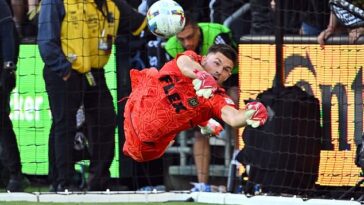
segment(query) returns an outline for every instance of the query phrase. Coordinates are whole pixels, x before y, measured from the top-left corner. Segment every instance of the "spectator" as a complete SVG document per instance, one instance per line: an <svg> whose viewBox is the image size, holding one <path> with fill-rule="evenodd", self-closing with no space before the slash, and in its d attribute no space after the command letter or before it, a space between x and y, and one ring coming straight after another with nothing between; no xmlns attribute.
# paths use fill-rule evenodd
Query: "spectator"
<svg viewBox="0 0 364 205"><path fill-rule="evenodd" d="M126 141L123 148L123 153L140 162L156 159L162 156L169 145L173 143L176 134L184 130L200 125L205 126L207 121L213 117L221 119L228 124L234 127L241 127L248 124L253 127L257 127L263 125L267 118L267 111L261 103L255 102L248 104L246 109L242 110L237 110L234 103L220 86L231 74L231 72L237 60L237 55L234 49L227 45L223 44L218 44L210 47L206 56L199 56L194 51L190 50L183 52L174 59L163 66L160 71L154 68L139 71L135 69L131 70L132 92L126 104L124 116L125 116L124 127Z"/></svg>
<svg viewBox="0 0 364 205"><path fill-rule="evenodd" d="M90 171L87 190L92 191L102 191L109 187L110 173L109 169L114 156L116 115L111 94L106 84L104 67L110 57L113 41L117 34L128 32L138 35L144 28L146 24L145 17L137 12L123 1L116 0L112 1L106 0L85 1L67 0L42 0L38 28L38 43L41 56L45 64L44 75L54 126L54 157L57 174L54 178L57 192L67 189L78 189L73 186L71 178L74 174L73 151L73 140L76 133L76 113L79 107L83 104L85 110L86 122L91 130L89 134L90 164Z"/></svg>
<svg viewBox="0 0 364 205"><path fill-rule="evenodd" d="M235 48L236 46L235 42L232 39L232 35L230 29L220 24L214 23L197 23L194 19L190 18L188 13L186 13L186 21L185 26L183 30L172 37L168 39L165 45L165 49L168 55L174 58L180 53L186 50L192 50L201 55L206 55L209 47L214 44L228 44Z"/></svg>
<svg viewBox="0 0 364 205"><path fill-rule="evenodd" d="M278 5L275 0L270 0L269 4L268 0L251 0L252 21L251 30L251 34L258 35L273 35L277 28L277 22L275 18L278 15L282 15L280 21L281 26L280 30L282 30L284 35L295 35L299 34L302 26L302 13L306 13L311 12L308 7L310 3L305 0L298 1L284 0L280 0ZM312 24L311 20L304 19L304 21L308 21L308 23ZM256 6L253 6L252 2L255 2ZM265 22L270 17L269 21ZM276 27L273 27L274 23Z"/></svg>
<svg viewBox="0 0 364 205"><path fill-rule="evenodd" d="M359 0L357 1L353 1L353 7L349 6L352 4L342 4L343 1L330 1L331 8L330 17L329 23L326 29L319 34L317 40L321 47L324 48L325 41L331 36L338 33L342 33L347 32L349 39L348 43L353 44L364 32L364 16L360 13L356 13L357 9L361 10L364 6Z"/></svg>
<svg viewBox="0 0 364 205"><path fill-rule="evenodd" d="M302 9L302 18L301 16L302 22L300 33L303 35L319 35L321 31L325 29L325 27L328 23L330 10L329 9L329 0L318 1L314 0L310 0L303 4L307 7Z"/></svg>
<svg viewBox="0 0 364 205"><path fill-rule="evenodd" d="M271 0L250 0L251 20L251 27L250 34L255 35L269 35L273 34L274 30L273 29L273 17L271 5Z"/></svg>
<svg viewBox="0 0 364 205"><path fill-rule="evenodd" d="M164 48L166 52L171 58L175 58L180 53L186 50L191 50L201 55L206 55L209 47L214 44L228 44L235 48L236 45L232 38L232 34L229 28L217 23L198 23L194 21L194 19L189 18L188 12L186 15L186 23L184 29L175 36L171 37L166 43ZM209 137L201 134L200 131L195 131L194 134L193 153L196 166L198 183L208 184L209 172L209 167L211 155L210 150ZM237 91L237 89L228 89L234 87L236 88L238 84L237 68L235 68L231 77L225 84L230 96L237 96L232 99L236 105L238 100L237 98L238 94L233 94L233 90ZM200 184L196 184L196 187L208 187Z"/></svg>
<svg viewBox="0 0 364 205"><path fill-rule="evenodd" d="M0 0L0 51L1 55L0 82L0 115L1 119L0 124L0 141L2 150L1 155L2 164L9 170L10 176L6 189L11 192L20 192L24 190L24 186L23 182L24 178L21 171L21 163L19 151L12 123L9 116L10 112L10 95L16 84L16 66L18 58L19 48L19 42L17 33L10 9L6 1L4 0Z"/></svg>

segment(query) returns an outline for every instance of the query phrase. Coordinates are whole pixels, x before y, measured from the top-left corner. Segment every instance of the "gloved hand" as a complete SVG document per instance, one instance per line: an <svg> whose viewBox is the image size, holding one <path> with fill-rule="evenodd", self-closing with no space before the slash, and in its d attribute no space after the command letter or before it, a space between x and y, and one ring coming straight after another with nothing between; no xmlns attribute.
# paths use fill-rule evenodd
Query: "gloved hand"
<svg viewBox="0 0 364 205"><path fill-rule="evenodd" d="M195 91L196 89L196 94L197 96L201 96L207 99L210 98L217 89L218 87L218 85L216 81L213 76L205 71L201 71L195 70L194 72L197 76L197 78L193 80L193 83L192 81Z"/></svg>
<svg viewBox="0 0 364 205"><path fill-rule="evenodd" d="M247 115L250 115L250 118L247 120L246 121L247 124L254 128L264 125L268 117L268 113L267 110L263 104L255 101L256 102L251 102L246 104L245 108Z"/></svg>
<svg viewBox="0 0 364 205"><path fill-rule="evenodd" d="M204 135L209 135L218 136L221 132L223 129L222 125L218 122L215 120L211 118L211 119L207 121L206 125L199 125L201 133Z"/></svg>

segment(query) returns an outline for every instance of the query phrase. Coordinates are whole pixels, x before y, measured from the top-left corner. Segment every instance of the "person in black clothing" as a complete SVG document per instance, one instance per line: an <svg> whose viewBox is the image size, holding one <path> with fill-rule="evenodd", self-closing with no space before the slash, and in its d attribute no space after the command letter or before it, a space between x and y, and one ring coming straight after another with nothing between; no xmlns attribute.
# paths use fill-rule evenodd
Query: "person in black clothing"
<svg viewBox="0 0 364 205"><path fill-rule="evenodd" d="M251 23L250 34L255 35L272 35L274 31L273 28L273 15L271 7L271 1L269 0L250 0L251 19Z"/></svg>
<svg viewBox="0 0 364 205"><path fill-rule="evenodd" d="M21 172L21 163L19 151L12 123L9 116L10 112L10 95L15 86L16 80L15 73L19 50L19 43L14 22L13 22L10 8L5 0L0 0L0 55L0 118L0 127L1 159L5 167L9 170L10 176L9 182L6 188L8 191L15 192L23 191L24 188L22 183L23 179L23 176Z"/></svg>
<svg viewBox="0 0 364 205"><path fill-rule="evenodd" d="M87 184L88 191L104 191L110 187L110 173L109 169L114 158L116 115L112 96L106 82L104 68L111 54L113 41L118 34L131 33L137 36L145 28L146 22L145 17L137 12L124 1L115 0L111 1L107 0L81 1L73 0L42 0L38 26L38 35L37 39L41 56L45 64L43 74L49 99L53 122L50 138L50 149L54 149L50 158L53 162L56 170L53 170L55 191L61 191L77 189L72 182L74 171L73 141L77 130L76 115L78 108L83 104L87 125L89 130L90 172Z"/></svg>
<svg viewBox="0 0 364 205"><path fill-rule="evenodd" d="M300 34L305 35L316 35L320 34L321 31L324 30L329 21L329 15L330 11L329 4L329 0L318 1L314 0L308 0L304 5L305 7L301 9L303 10L301 18L302 22L300 33Z"/></svg>
<svg viewBox="0 0 364 205"><path fill-rule="evenodd" d="M327 39L335 34L348 34L348 44L354 44L364 33L364 18L361 12L356 13L364 8L364 4L361 0L353 1L347 0L349 1L329 1L330 5L330 13L329 22L326 29L324 30L318 35L317 40L321 47L324 48Z"/></svg>

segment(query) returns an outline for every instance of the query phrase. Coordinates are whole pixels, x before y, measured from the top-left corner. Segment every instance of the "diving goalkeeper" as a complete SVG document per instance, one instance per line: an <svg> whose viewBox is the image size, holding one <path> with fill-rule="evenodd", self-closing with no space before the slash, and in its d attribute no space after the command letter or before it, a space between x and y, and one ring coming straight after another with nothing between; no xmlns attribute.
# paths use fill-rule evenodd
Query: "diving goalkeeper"
<svg viewBox="0 0 364 205"><path fill-rule="evenodd" d="M250 125L256 127L263 125L267 118L267 111L263 104L257 102L247 103L245 110L238 110L233 102L220 85L229 78L231 72L237 61L237 54L230 46L223 44L218 44L210 47L206 56L200 56L192 51L186 51L164 65L160 71L154 68L140 70L130 70L132 91L126 104L124 115L125 119L124 124L125 138L126 140L123 149L124 154L139 162L154 160L162 156L166 150L174 141L176 134L182 131L199 125L205 132L209 129L212 133L220 129L215 123L211 123L210 117L220 119L233 127L241 127L246 125ZM214 125L207 129L211 124Z"/></svg>

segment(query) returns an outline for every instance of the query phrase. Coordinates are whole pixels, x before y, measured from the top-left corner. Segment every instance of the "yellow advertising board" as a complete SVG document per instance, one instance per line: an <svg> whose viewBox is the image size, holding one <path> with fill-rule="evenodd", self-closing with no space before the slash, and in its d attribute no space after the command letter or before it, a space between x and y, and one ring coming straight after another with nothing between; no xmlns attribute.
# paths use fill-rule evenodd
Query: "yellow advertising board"
<svg viewBox="0 0 364 205"><path fill-rule="evenodd" d="M363 86L364 45L326 45L325 49L321 49L319 45L313 44L286 44L283 46L284 78L285 86L298 85L315 96L320 100L322 134L325 142L320 154L319 175L318 179L316 183L320 185L331 186L351 186L358 182L359 178L360 170L354 163L356 147L354 141L355 137L361 136L363 129ZM240 103L240 107L244 107L243 100L251 98L255 99L258 93L272 87L276 71L275 64L275 45L271 44L239 44L239 63ZM239 143L240 148L244 147L242 140Z"/></svg>

